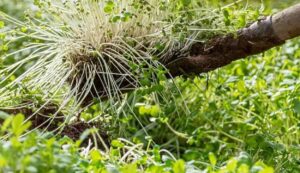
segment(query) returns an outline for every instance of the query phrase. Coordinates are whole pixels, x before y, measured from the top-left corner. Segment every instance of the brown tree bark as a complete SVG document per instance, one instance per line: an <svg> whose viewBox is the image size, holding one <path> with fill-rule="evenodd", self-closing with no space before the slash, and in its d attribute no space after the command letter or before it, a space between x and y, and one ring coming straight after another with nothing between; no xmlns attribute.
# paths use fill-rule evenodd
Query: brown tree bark
<svg viewBox="0 0 300 173"><path fill-rule="evenodd" d="M300 3L274 15L265 18L254 23L248 27L241 29L235 34L230 34L210 40L207 44L194 44L191 49L189 57L176 58L164 63L165 66L173 77L181 75L196 74L208 72L227 65L233 61L263 52L277 46L284 44L286 40L294 38L300 35Z"/></svg>

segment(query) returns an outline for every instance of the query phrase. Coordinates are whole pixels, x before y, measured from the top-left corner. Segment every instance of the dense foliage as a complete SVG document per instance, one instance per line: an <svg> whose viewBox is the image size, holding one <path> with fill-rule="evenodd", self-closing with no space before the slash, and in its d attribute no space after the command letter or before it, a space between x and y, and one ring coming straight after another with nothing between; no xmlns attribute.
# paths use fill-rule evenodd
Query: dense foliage
<svg viewBox="0 0 300 173"><path fill-rule="evenodd" d="M247 173L300 172L300 41L296 38L282 46L245 60L241 60L216 71L187 78L179 77L170 82L164 77L165 71L158 66L152 66L153 70L141 70L139 80L142 86L134 92L126 94L123 99L113 103L115 109L110 110L112 103L95 100L94 104L81 112L82 121L90 122L97 121L109 136L109 147L103 143L101 136L95 128L87 129L75 140L63 135L57 131L47 132L37 128L32 129L33 124L29 121L23 121L29 116L16 113L11 114L4 112L9 105L5 102L0 103L0 173L15 172L120 172L128 173L141 172L157 173L164 172L176 173L187 172L228 172ZM46 10L52 6L44 1L35 0L32 6L29 1L18 2L3 0L0 3L0 10L24 22L19 26L0 19L0 46L1 50L0 69L20 61L29 55L30 51L21 52L8 57L9 53L22 49L33 40L28 37L14 40L18 34L29 33L37 37L30 29L36 30L34 22L44 23L42 15L55 13L53 20L60 22L61 18L55 12ZM229 5L232 1L212 0L198 4L202 20L197 24L207 29L196 36L203 41L215 35L233 31L258 18L263 14L268 14L288 5L276 1L268 0L263 4L259 2L243 2ZM8 99L6 91L0 100L6 100L23 105L24 100L31 102L25 107L37 112L44 103L49 104L49 98L45 98L43 89L27 88L26 81L10 88ZM183 22L173 23L168 36L176 36L176 41L187 37L190 25L189 17L194 13L178 14ZM125 12L119 15L112 12L116 5L113 1L106 1L104 12L112 16L112 22L127 22L134 15ZM5 73L0 74L0 88L13 81L31 66L31 62L9 75ZM175 6L169 6L174 16L177 10L186 10L185 6L195 5L196 1L186 0L176 0ZM67 105L61 109L66 116L66 122L61 124L61 128L74 122L73 112L68 110L73 106ZM164 49L156 41L144 44L153 44L155 49ZM154 82L147 80L155 72L159 79ZM58 97L50 100L56 104L62 103L62 98ZM23 11L29 8L32 10L26 12L31 18L23 18ZM35 41L47 44L47 40L34 38ZM78 18L85 13L76 8L79 12ZM135 1L140 5L147 1ZM53 112L45 117L53 118ZM60 92L68 91L64 88L60 88ZM209 6L209 10L202 9ZM213 13L215 18L211 18Z"/></svg>

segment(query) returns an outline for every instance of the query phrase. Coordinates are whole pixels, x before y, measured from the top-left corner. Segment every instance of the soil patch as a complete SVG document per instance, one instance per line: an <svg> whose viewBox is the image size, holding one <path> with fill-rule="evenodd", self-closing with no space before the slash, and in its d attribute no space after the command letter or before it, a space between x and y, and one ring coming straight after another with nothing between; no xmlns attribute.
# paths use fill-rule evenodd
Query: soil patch
<svg viewBox="0 0 300 173"><path fill-rule="evenodd" d="M57 113L59 107L55 104L49 103L38 111L37 114L32 108L28 107L24 107L16 109L1 109L1 111L14 115L20 113L24 115L26 119L28 119L32 122L31 129L45 130L50 132L55 130L59 128L61 124L63 124L65 120L63 113L59 112ZM108 147L110 143L108 133L104 129L100 122L95 122L89 123L81 121L78 121L71 124L66 124L60 132L60 135L68 137L75 141L79 140L82 133L89 129L94 128L98 129L98 133ZM87 145L90 138L95 143L95 139L90 134L82 143L82 145ZM103 146L100 140L96 138L98 146ZM56 117L51 117L51 115L57 114ZM0 125L4 121L0 119Z"/></svg>

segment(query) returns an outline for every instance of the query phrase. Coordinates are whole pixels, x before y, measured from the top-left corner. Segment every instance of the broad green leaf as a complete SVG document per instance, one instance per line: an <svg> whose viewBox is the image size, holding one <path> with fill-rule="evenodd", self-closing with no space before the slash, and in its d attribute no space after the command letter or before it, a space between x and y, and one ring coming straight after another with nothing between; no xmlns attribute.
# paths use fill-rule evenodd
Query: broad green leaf
<svg viewBox="0 0 300 173"><path fill-rule="evenodd" d="M109 13L109 14L113 12L115 5L115 3L111 0L107 2L105 8L104 6L104 11L105 13Z"/></svg>
<svg viewBox="0 0 300 173"><path fill-rule="evenodd" d="M271 167L267 167L262 170L258 172L260 173L274 173L274 169Z"/></svg>
<svg viewBox="0 0 300 173"><path fill-rule="evenodd" d="M185 173L186 172L185 163L183 160L177 160L173 165L173 169L174 173Z"/></svg>
<svg viewBox="0 0 300 173"><path fill-rule="evenodd" d="M161 111L159 106L157 105L155 105L151 107L151 111L150 112L151 116L156 117L154 116L158 116Z"/></svg>
<svg viewBox="0 0 300 173"><path fill-rule="evenodd" d="M2 21L0 21L0 29L4 28L5 27L5 23Z"/></svg>
<svg viewBox="0 0 300 173"><path fill-rule="evenodd" d="M237 171L237 173L249 173L249 166L245 164L241 164L243 165L240 165Z"/></svg>
<svg viewBox="0 0 300 173"><path fill-rule="evenodd" d="M234 158L232 160L231 158L227 164L226 169L231 172L234 172L236 170L238 161Z"/></svg>
<svg viewBox="0 0 300 173"><path fill-rule="evenodd" d="M121 148L125 146L124 145L121 141L117 140L113 140L111 143L112 146L117 148Z"/></svg>
<svg viewBox="0 0 300 173"><path fill-rule="evenodd" d="M133 163L135 164L128 164L121 168L121 173L138 173L138 171L137 164Z"/></svg>
<svg viewBox="0 0 300 173"><path fill-rule="evenodd" d="M103 159L101 155L100 151L99 151L96 149L95 149L91 151L90 154L91 158L93 162L101 161Z"/></svg>
<svg viewBox="0 0 300 173"><path fill-rule="evenodd" d="M208 156L209 156L209 159L212 166L215 166L217 162L216 156L211 152L210 152Z"/></svg>
<svg viewBox="0 0 300 173"><path fill-rule="evenodd" d="M5 157L3 157L0 153L0 171L2 167L3 169L6 165L7 167L7 161Z"/></svg>
<svg viewBox="0 0 300 173"><path fill-rule="evenodd" d="M12 129L14 133L17 133L18 129L22 126L24 119L24 115L20 114L17 114L17 115L13 117L12 124Z"/></svg>

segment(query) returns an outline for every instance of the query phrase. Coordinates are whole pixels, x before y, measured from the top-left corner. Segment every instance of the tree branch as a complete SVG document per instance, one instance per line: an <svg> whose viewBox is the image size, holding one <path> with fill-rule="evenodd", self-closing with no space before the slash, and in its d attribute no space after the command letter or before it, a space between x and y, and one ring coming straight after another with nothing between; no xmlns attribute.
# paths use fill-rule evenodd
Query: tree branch
<svg viewBox="0 0 300 173"><path fill-rule="evenodd" d="M229 64L233 61L263 52L277 46L284 44L286 40L294 38L300 35L300 3L272 16L267 17L254 23L249 27L241 29L235 34L230 34L210 40L208 43L203 45L199 43L194 44L191 49L189 57L174 59L168 62L163 63L167 68L173 77L185 74L197 74L211 71Z"/></svg>

